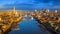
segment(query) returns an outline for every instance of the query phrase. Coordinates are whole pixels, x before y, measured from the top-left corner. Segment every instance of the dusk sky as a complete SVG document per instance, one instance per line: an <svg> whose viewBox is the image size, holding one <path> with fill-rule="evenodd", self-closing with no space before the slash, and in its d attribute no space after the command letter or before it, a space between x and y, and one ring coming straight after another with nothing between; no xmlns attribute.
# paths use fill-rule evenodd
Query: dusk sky
<svg viewBox="0 0 60 34"><path fill-rule="evenodd" d="M60 9L60 0L0 0L0 9L2 9L13 8L14 6L18 9L42 9L40 8L49 9Z"/></svg>

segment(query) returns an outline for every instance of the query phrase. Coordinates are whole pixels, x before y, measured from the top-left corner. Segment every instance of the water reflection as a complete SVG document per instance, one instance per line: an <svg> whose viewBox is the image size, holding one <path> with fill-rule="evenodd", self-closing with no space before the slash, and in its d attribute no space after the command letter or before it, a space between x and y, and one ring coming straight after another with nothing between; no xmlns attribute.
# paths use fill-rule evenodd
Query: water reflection
<svg viewBox="0 0 60 34"><path fill-rule="evenodd" d="M34 20L27 19L29 20L24 20L20 23L19 28L21 29L16 31L12 31L8 34L49 34L49 32L45 31L43 32L41 27L39 27L37 22Z"/></svg>

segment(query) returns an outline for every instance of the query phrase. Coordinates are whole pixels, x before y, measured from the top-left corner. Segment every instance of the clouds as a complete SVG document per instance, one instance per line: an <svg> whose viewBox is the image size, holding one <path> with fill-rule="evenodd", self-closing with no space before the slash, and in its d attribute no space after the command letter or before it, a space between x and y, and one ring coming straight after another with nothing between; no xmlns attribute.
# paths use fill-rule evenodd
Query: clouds
<svg viewBox="0 0 60 34"><path fill-rule="evenodd" d="M53 0L35 0L36 3L48 3L52 1Z"/></svg>
<svg viewBox="0 0 60 34"><path fill-rule="evenodd" d="M0 7L3 6L7 8L7 7L11 7L10 8L14 6L18 7L16 8L27 9L34 9L39 8L37 9L46 8L44 9L48 8L50 9L51 7L52 9L55 8L59 9L60 5L60 0L0 0Z"/></svg>
<svg viewBox="0 0 60 34"><path fill-rule="evenodd" d="M57 9L60 9L60 0L35 0L35 2L34 3L36 3L37 5L36 7L38 7L39 8L40 7L40 8L48 8L48 9L54 9L57 8ZM59 6L57 7L57 6ZM59 8L58 8L59 7Z"/></svg>

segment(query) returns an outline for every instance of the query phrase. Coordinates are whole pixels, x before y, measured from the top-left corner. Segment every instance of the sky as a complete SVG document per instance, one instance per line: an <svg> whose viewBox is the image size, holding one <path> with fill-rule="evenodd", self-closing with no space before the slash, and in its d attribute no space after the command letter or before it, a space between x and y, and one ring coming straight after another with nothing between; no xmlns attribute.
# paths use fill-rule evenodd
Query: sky
<svg viewBox="0 0 60 34"><path fill-rule="evenodd" d="M15 5L16 9L26 9L30 10L37 9L60 9L60 0L0 0L0 9L10 9L14 7Z"/></svg>

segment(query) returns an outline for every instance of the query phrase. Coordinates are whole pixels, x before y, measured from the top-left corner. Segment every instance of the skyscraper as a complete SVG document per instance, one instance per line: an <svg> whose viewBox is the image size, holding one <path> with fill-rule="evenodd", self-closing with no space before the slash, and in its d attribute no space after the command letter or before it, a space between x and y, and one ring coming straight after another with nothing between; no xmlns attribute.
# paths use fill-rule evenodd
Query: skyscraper
<svg viewBox="0 0 60 34"><path fill-rule="evenodd" d="M15 7L14 5L13 11L16 12Z"/></svg>

